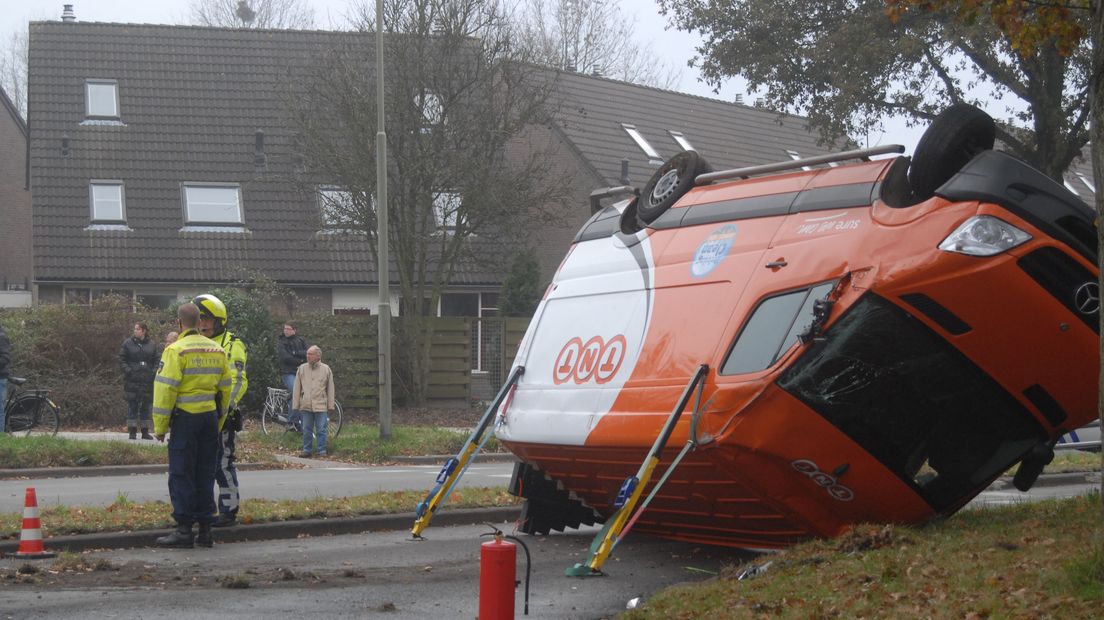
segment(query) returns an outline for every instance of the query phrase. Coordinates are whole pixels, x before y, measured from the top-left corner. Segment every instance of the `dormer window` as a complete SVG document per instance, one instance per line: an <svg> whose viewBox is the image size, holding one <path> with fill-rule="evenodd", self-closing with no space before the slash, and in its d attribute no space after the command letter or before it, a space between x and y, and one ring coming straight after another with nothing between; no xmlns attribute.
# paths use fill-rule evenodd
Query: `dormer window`
<svg viewBox="0 0 1104 620"><path fill-rule="evenodd" d="M236 184L184 184L182 188L186 225L231 226L239 225L243 222L240 186Z"/></svg>
<svg viewBox="0 0 1104 620"><path fill-rule="evenodd" d="M648 157L651 164L662 164L663 162L658 152L647 142L634 125L622 123L621 126L626 132Z"/></svg>
<svg viewBox="0 0 1104 620"><path fill-rule="evenodd" d="M423 120L427 129L431 127L443 124L445 121L443 105L439 96L433 93L425 93L416 97L415 103L421 111Z"/></svg>
<svg viewBox="0 0 1104 620"><path fill-rule="evenodd" d="M461 205L461 195L456 192L439 192L434 194L434 198L433 202L435 221L438 230L451 233L455 231L457 226L459 210Z"/></svg>
<svg viewBox="0 0 1104 620"><path fill-rule="evenodd" d="M86 117L92 119L118 119L120 116L119 112L118 85L116 80L85 80Z"/></svg>
<svg viewBox="0 0 1104 620"><path fill-rule="evenodd" d="M91 223L96 224L125 224L126 220L125 211L124 185L122 181L97 181L90 182L89 192Z"/></svg>

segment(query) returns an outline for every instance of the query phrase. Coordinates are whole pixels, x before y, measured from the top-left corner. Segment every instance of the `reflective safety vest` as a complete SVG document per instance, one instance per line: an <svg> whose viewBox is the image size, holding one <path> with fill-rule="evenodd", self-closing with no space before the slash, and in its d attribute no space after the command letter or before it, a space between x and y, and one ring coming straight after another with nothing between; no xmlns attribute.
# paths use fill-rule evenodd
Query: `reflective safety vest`
<svg viewBox="0 0 1104 620"><path fill-rule="evenodd" d="M232 381L230 366L226 353L213 341L201 335L194 329L188 329L173 343L164 349L154 382L152 410L155 434L162 435L167 433L170 423L170 417L174 410L189 413L203 413L218 410L220 415L219 426L223 424L229 406Z"/></svg>
<svg viewBox="0 0 1104 620"><path fill-rule="evenodd" d="M225 331L212 339L224 349L229 360L231 374L233 380L229 404L231 408L237 407L247 391L248 385L248 379L246 370L247 360L247 349L244 341L231 332Z"/></svg>

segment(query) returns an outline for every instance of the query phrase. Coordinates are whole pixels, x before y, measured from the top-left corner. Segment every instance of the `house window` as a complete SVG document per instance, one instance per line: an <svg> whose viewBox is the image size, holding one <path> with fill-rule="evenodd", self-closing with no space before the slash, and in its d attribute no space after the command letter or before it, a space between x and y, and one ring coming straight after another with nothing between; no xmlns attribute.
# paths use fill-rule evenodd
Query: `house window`
<svg viewBox="0 0 1104 620"><path fill-rule="evenodd" d="M680 147L685 151L697 151L686 138L683 133L669 130L668 132Z"/></svg>
<svg viewBox="0 0 1104 620"><path fill-rule="evenodd" d="M424 93L415 98L415 103L421 111L423 119L427 126L433 126L442 124L445 121L443 107L440 97L433 93Z"/></svg>
<svg viewBox="0 0 1104 620"><path fill-rule="evenodd" d="M455 192L439 192L434 194L433 203L435 222L438 230L442 230L448 232L454 232L457 227L458 216L461 203L461 197L459 193Z"/></svg>
<svg viewBox="0 0 1104 620"><path fill-rule="evenodd" d="M634 141L649 158L649 162L655 164L663 164L662 160L658 152L647 142L634 125L626 124L622 123L622 127Z"/></svg>
<svg viewBox="0 0 1104 620"><path fill-rule="evenodd" d="M333 188L320 188L319 193L319 203L323 230L340 230L357 228L357 220L352 195L349 191Z"/></svg>
<svg viewBox="0 0 1104 620"><path fill-rule="evenodd" d="M87 80L85 89L86 99L86 116L90 118L106 118L115 119L119 118L119 110L117 90L117 82L113 80Z"/></svg>
<svg viewBox="0 0 1104 620"><path fill-rule="evenodd" d="M214 185L184 184L183 189L183 196L185 211L185 224L230 225L242 224L242 214L240 186L236 184Z"/></svg>
<svg viewBox="0 0 1104 620"><path fill-rule="evenodd" d="M93 181L90 185L90 200L91 222L96 223L125 223L126 219L125 214L124 186L121 181Z"/></svg>

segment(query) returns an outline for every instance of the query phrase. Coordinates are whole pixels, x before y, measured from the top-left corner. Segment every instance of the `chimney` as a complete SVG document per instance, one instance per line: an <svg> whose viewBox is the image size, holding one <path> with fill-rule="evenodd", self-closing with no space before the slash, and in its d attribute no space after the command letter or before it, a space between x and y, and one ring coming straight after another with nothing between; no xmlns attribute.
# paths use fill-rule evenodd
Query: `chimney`
<svg viewBox="0 0 1104 620"><path fill-rule="evenodd" d="M266 165L266 156L264 150L264 134L261 129L257 129L255 133L255 154L254 161L255 167L259 170L263 170Z"/></svg>
<svg viewBox="0 0 1104 620"><path fill-rule="evenodd" d="M630 186L629 167L629 160L623 158L621 161L621 170L620 181L621 185L626 186Z"/></svg>
<svg viewBox="0 0 1104 620"><path fill-rule="evenodd" d="M64 4L61 19L64 22L75 22L76 19L72 4Z"/></svg>
<svg viewBox="0 0 1104 620"><path fill-rule="evenodd" d="M597 77L603 77L603 73L601 67L596 64L592 65L591 75Z"/></svg>
<svg viewBox="0 0 1104 620"><path fill-rule="evenodd" d="M67 134L63 134L61 142L61 153L62 157L69 157L71 153L70 142L70 138Z"/></svg>

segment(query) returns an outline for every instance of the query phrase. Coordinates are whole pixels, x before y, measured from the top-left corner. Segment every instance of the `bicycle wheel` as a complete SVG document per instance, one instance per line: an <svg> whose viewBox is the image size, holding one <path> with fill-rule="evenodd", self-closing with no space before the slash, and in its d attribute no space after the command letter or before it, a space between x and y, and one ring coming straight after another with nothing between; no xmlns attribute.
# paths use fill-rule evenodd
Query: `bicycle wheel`
<svg viewBox="0 0 1104 620"><path fill-rule="evenodd" d="M261 420L262 430L266 435L277 432L287 425L280 420L279 416L283 413L287 403L288 391L275 388L267 388L267 393L264 405L261 414Z"/></svg>
<svg viewBox="0 0 1104 620"><path fill-rule="evenodd" d="M6 412L8 431L13 434L20 433L26 435L56 435L60 425L60 408L45 396L33 394L25 394L17 397Z"/></svg>
<svg viewBox="0 0 1104 620"><path fill-rule="evenodd" d="M327 433L327 437L330 439L337 437L342 427L342 412L343 410L341 404L335 400L334 407L334 411L328 416Z"/></svg>

